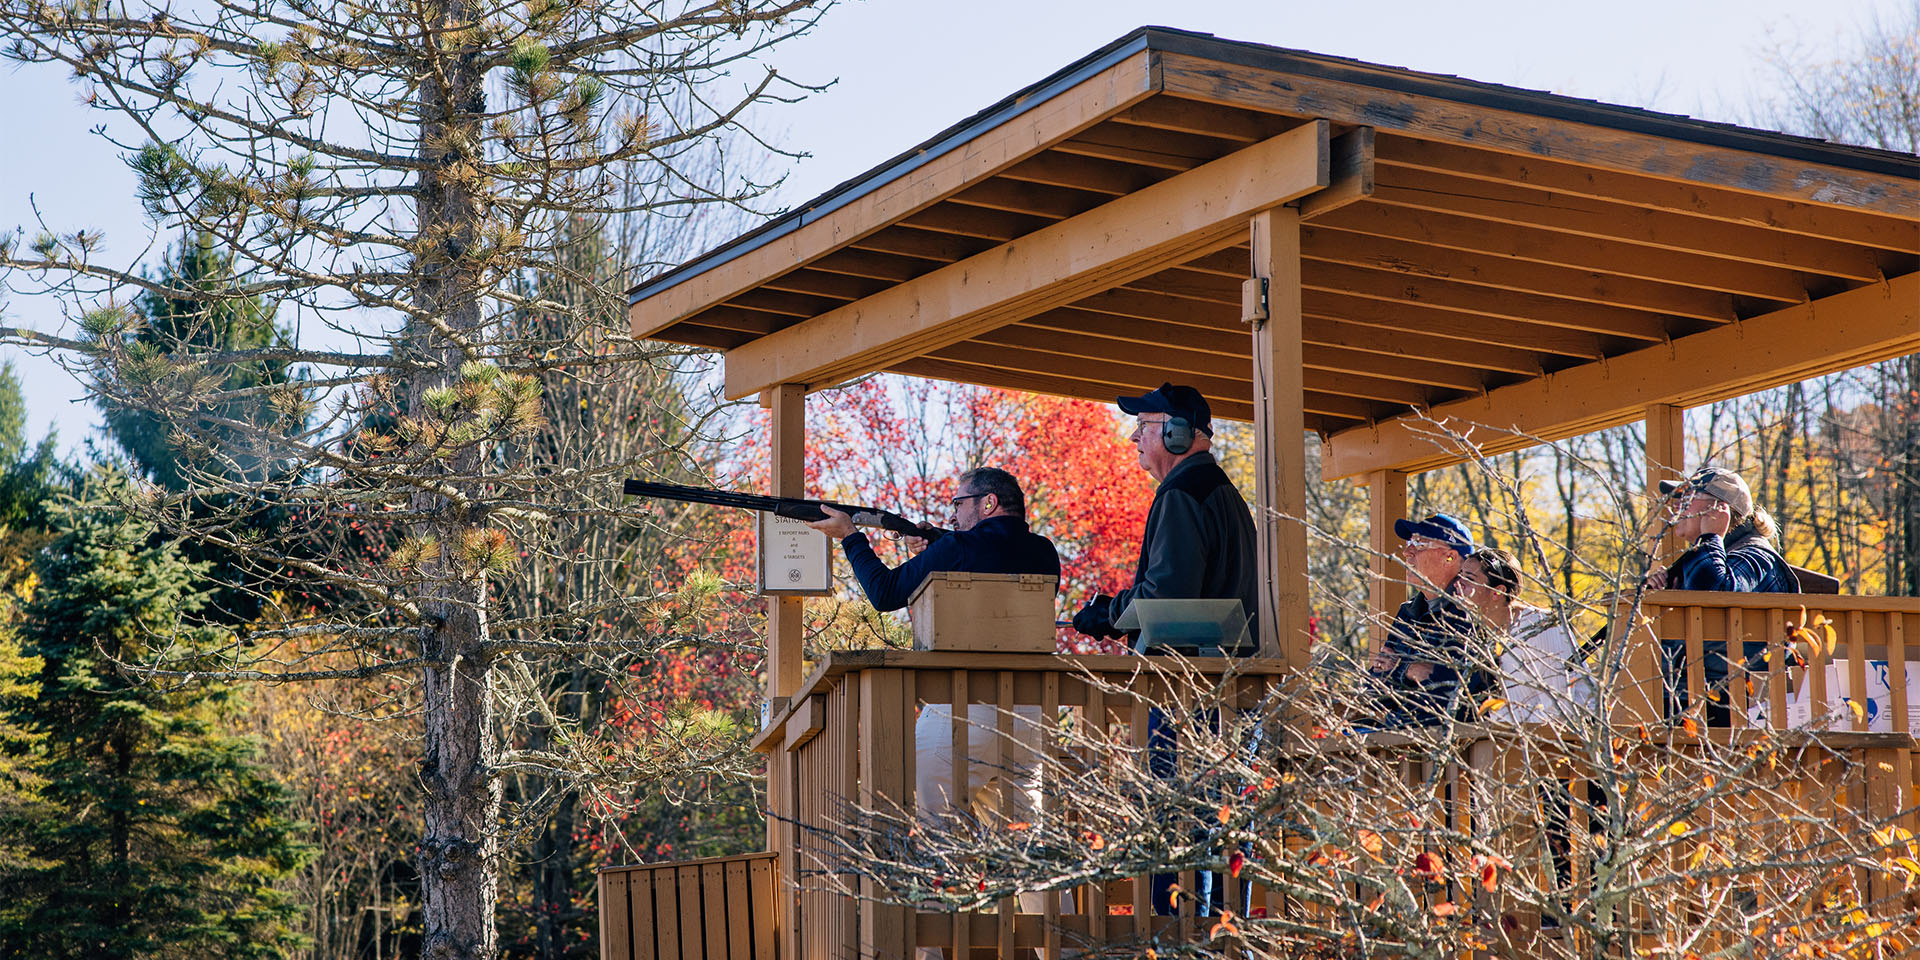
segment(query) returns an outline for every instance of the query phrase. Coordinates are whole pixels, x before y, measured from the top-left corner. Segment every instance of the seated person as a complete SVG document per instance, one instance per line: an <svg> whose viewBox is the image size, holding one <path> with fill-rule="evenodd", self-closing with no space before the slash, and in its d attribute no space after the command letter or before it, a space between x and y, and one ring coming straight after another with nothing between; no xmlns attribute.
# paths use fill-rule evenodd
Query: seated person
<svg viewBox="0 0 1920 960"><path fill-rule="evenodd" d="M1471 615L1456 590L1460 570L1477 549L1464 523L1447 514L1435 514L1421 521L1402 519L1395 522L1395 534L1406 541L1400 556L1418 593L1399 607L1384 645L1372 655L1368 668L1381 702L1380 726L1428 725L1452 715L1468 672L1466 643L1474 629Z"/></svg>
<svg viewBox="0 0 1920 960"><path fill-rule="evenodd" d="M808 525L840 540L845 555L870 604L880 612L902 609L929 573L939 571L1060 576L1060 561L1052 541L1031 532L1026 522L1024 494L1015 478L1004 470L980 466L959 475L951 502L952 532L929 544L909 538L909 546L925 547L899 567L888 568L875 554L866 535L854 527L848 514L823 505L827 517ZM1001 742L1001 764L994 768L986 759L999 725L1000 712L990 704L970 704L967 710L969 753L966 785L953 789L953 714L948 704L928 704L915 720L917 816L932 824L949 815L997 816L1006 819L1030 819L1041 799L1037 757L1040 739L1038 706L1015 707L1011 740ZM1021 910L1032 913L1044 910L1044 896L1030 893L1021 897Z"/></svg>
<svg viewBox="0 0 1920 960"><path fill-rule="evenodd" d="M1460 575L1461 595L1473 605L1481 620L1501 645L1498 657L1500 695L1508 704L1496 718L1516 722L1573 722L1594 712L1596 705L1590 671L1575 644L1553 613L1518 601L1519 565L1513 554L1499 548L1481 547L1465 561Z"/></svg>
<svg viewBox="0 0 1920 960"><path fill-rule="evenodd" d="M1754 505L1750 488L1738 474L1720 467L1703 467L1682 481L1661 481L1660 490L1671 498L1670 522L1677 536L1691 545L1671 566L1650 572L1645 581L1646 588L1735 592L1799 593L1798 579L1771 540L1777 532L1771 516ZM1689 702L1686 686L1686 652L1683 640L1661 638L1663 669L1667 690L1666 706L1669 717L1686 710ZM1724 688L1729 670L1726 641L1712 640L1703 644L1703 677L1708 690ZM1708 726L1727 726L1731 718L1726 697L1709 698L1705 709ZM1741 653L1753 669L1762 669L1758 659L1764 655L1764 642L1747 641Z"/></svg>

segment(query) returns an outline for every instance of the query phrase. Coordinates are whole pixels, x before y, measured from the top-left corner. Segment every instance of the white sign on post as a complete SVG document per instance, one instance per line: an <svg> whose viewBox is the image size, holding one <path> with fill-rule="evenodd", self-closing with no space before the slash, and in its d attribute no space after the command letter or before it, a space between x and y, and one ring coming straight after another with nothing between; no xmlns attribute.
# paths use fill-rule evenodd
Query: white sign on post
<svg viewBox="0 0 1920 960"><path fill-rule="evenodd" d="M770 512L760 512L758 532L758 590L763 595L825 596L831 593L832 542L827 536L809 527L805 522L778 516Z"/></svg>

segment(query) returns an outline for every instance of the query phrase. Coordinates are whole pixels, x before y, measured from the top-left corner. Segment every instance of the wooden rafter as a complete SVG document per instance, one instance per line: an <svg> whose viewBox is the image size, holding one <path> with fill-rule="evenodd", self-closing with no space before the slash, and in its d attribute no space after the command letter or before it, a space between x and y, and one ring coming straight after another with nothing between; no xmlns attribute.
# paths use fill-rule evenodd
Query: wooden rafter
<svg viewBox="0 0 1920 960"><path fill-rule="evenodd" d="M1920 350L1920 272L1885 281L1617 357L1492 390L1486 396L1435 407L1431 417L1475 428L1474 437L1485 453L1513 449L1641 419L1648 404L1693 405ZM1379 469L1416 471L1454 460L1456 455L1433 444L1430 427L1416 420L1400 419L1329 438L1323 464L1328 478L1352 476Z"/></svg>
<svg viewBox="0 0 1920 960"><path fill-rule="evenodd" d="M726 359L727 395L747 396L776 383L827 384L962 340L976 332L1039 313L1150 272L1163 262L1194 256L1235 242L1248 215L1320 189L1328 183L1329 131L1325 123L1313 123L1236 152L1180 177L1170 179L982 254L981 263L958 262L863 300L812 318L729 352Z"/></svg>
<svg viewBox="0 0 1920 960"><path fill-rule="evenodd" d="M856 201L801 226L778 239L742 253L724 270L703 270L630 308L634 336L641 339L707 306L728 300L751 286L758 279L810 262L862 235L926 207L955 192L1037 154L1050 146L1153 94L1157 85L1145 52L1124 59L976 140L969 150L942 154L915 171L914 176L865 194Z"/></svg>

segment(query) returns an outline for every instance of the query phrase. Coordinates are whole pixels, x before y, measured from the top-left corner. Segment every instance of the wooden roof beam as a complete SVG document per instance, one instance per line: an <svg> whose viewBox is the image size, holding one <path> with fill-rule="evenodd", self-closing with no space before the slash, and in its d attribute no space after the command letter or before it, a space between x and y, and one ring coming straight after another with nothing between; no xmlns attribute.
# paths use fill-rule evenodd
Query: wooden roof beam
<svg viewBox="0 0 1920 960"><path fill-rule="evenodd" d="M703 270L628 307L633 336L638 340L702 309L735 296L762 279L807 264L833 250L1014 165L1154 94L1159 84L1148 50L1124 59L973 139L964 150L951 150L927 161L910 176L886 180L846 205L804 223L783 236L743 252L715 268Z"/></svg>
<svg viewBox="0 0 1920 960"><path fill-rule="evenodd" d="M1497 183L1530 186L1559 194L1664 210L1725 223L1767 228L1807 237L1858 244L1911 253L1920 252L1920 220L1892 216L1885 212L1822 206L1574 165L1533 156L1521 157L1471 147L1392 136L1376 147L1377 162L1382 166L1420 170Z"/></svg>
<svg viewBox="0 0 1920 960"><path fill-rule="evenodd" d="M1519 289L1461 282L1450 276L1378 266L1323 261L1315 258L1303 264L1303 285L1308 289L1395 302L1409 301L1425 306L1523 322L1590 331L1649 342L1665 339L1667 334L1661 311L1564 298L1557 289L1550 295ZM1238 319L1238 286L1227 278L1175 268L1130 282L1124 289L1112 290L1076 304L1086 308L1146 317L1166 316L1179 311L1193 311L1204 317ZM1723 313L1708 318L1720 323L1733 320L1730 301Z"/></svg>
<svg viewBox="0 0 1920 960"><path fill-rule="evenodd" d="M1390 331L1316 316L1305 328L1304 339L1309 366L1365 372L1456 389L1477 390L1483 385L1482 370L1526 376L1538 375L1541 367L1537 356L1526 351L1485 343L1448 339L1400 328ZM1066 351L1072 341L1084 339L1087 351L1111 350L1104 340L1212 354L1244 363L1249 361L1249 345L1243 324L1236 319L1218 323L1197 322L1190 316L1146 319L1101 313L1077 307L1057 308L1001 330L1036 330ZM1364 354L1375 358L1366 369L1341 363L1360 363L1349 354Z"/></svg>
<svg viewBox="0 0 1920 960"><path fill-rule="evenodd" d="M849 247L858 251L937 261L943 264L950 264L990 249L994 244L993 240L895 225L869 235L851 243Z"/></svg>
<svg viewBox="0 0 1920 960"><path fill-rule="evenodd" d="M743 398L774 384L795 383L824 386L895 364L989 329L1069 303L1157 270L1161 264L1237 243L1251 215L1323 188L1329 183L1329 127L1316 121L1071 218L734 349L726 355L726 395Z"/></svg>
<svg viewBox="0 0 1920 960"><path fill-rule="evenodd" d="M1678 252L1697 253L1767 267L1840 277L1861 282L1877 280L1881 277L1876 251L1859 245L1797 236L1576 196L1559 195L1529 187L1493 183L1416 170L1395 169L1382 176L1373 196L1376 202L1469 217L1482 221L1572 234Z"/></svg>
<svg viewBox="0 0 1920 960"><path fill-rule="evenodd" d="M1320 345L1405 359L1409 363L1435 363L1523 376L1533 376L1542 372L1538 356L1525 350L1477 342L1465 342L1406 329L1387 332L1376 326L1366 326L1323 317L1310 317L1303 330L1303 341L1310 346Z"/></svg>
<svg viewBox="0 0 1920 960"><path fill-rule="evenodd" d="M1164 175L1129 164L1049 151L1003 170L999 177L1005 179L1098 192L1114 196L1128 194L1163 179Z"/></svg>
<svg viewBox="0 0 1920 960"><path fill-rule="evenodd" d="M1408 302L1435 309L1456 311L1502 320L1583 331L1655 343L1667 338L1668 332L1662 316L1648 312L1568 300L1553 296L1474 286L1431 277L1417 277L1313 260L1303 265L1303 285L1308 289L1397 303Z"/></svg>
<svg viewBox="0 0 1920 960"><path fill-rule="evenodd" d="M886 368L886 372L1051 395L1070 397L1111 404L1119 395L1140 393L1159 386L1160 380L1118 386L1110 382L1080 380L1055 374L1045 375L971 364L928 356L921 356L903 360ZM1245 395L1250 389L1239 396L1207 397L1215 417L1250 422L1253 408ZM1362 414L1344 418L1349 422L1365 421L1369 416Z"/></svg>
<svg viewBox="0 0 1920 960"><path fill-rule="evenodd" d="M1343 125L1370 125L1382 132L1684 183L1699 184L1746 194L1772 195L1804 203L1874 211L1900 217L1920 208L1920 181L1807 161L1697 143L1682 142L1578 122L1482 106L1297 73L1278 83L1268 70L1167 50L1158 57L1163 89L1167 95L1294 116L1315 116Z"/></svg>
<svg viewBox="0 0 1920 960"><path fill-rule="evenodd" d="M1714 322L1729 322L1737 318L1731 294L1563 266L1492 256L1476 256L1451 248L1307 225L1303 227L1303 255L1305 259L1521 292L1552 291L1554 296L1590 303Z"/></svg>
<svg viewBox="0 0 1920 960"><path fill-rule="evenodd" d="M1586 270L1611 275L1693 287L1773 301L1782 304L1806 302L1808 295L1804 279L1796 273L1692 253L1660 250L1577 235L1522 227L1490 228L1486 222L1452 214L1368 202L1354 204L1313 222L1315 229L1336 229L1366 235L1407 240L1450 249Z"/></svg>
<svg viewBox="0 0 1920 960"><path fill-rule="evenodd" d="M1227 378L1246 378L1251 360L1245 337L1241 337L1236 353L1203 350L1196 342L1210 334L1226 339L1227 333L1156 324L1160 335L1145 339L1112 336L1112 331L1082 330L1076 336L1062 337L1056 332L1022 322L982 333L970 342L1053 357L1032 370L1069 372L1066 366L1046 366L1067 357L1074 361L1129 364L1169 371L1186 371ZM1416 385L1477 392L1483 383L1477 371L1456 365L1308 344L1302 347L1307 370L1369 378L1353 381L1355 389L1337 389L1331 378L1318 386L1325 391L1400 403L1423 404L1427 394ZM1316 386L1311 372L1307 385Z"/></svg>
<svg viewBox="0 0 1920 960"><path fill-rule="evenodd" d="M1471 434L1484 453L1512 450L1642 419L1649 403L1696 406L1920 350L1920 272L1891 279L1595 363L1583 364L1546 377L1497 388L1485 395L1437 406L1430 416ZM1459 454L1434 443L1431 424L1404 417L1331 436L1322 459L1324 475L1330 479L1355 476L1374 470L1424 471L1458 462Z"/></svg>
<svg viewBox="0 0 1920 960"><path fill-rule="evenodd" d="M1492 319L1465 312L1437 309L1408 301L1367 298L1308 288L1302 294L1303 311L1310 318L1330 319L1398 333L1406 331L1474 344L1482 344L1579 359L1599 359L1607 354L1602 338L1591 332Z"/></svg>

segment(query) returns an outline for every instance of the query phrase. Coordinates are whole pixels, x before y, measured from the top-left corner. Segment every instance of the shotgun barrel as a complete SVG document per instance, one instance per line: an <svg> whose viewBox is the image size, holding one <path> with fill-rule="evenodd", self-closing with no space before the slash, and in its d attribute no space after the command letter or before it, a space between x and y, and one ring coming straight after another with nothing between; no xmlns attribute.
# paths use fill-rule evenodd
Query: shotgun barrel
<svg viewBox="0 0 1920 960"><path fill-rule="evenodd" d="M921 526L898 514L871 507L816 500L768 496L629 479L624 482L624 493L630 495L767 512L783 517L809 522L824 519L826 515L819 508L824 504L849 514L854 524L884 529L905 535L919 537L931 542L948 533L944 529Z"/></svg>

